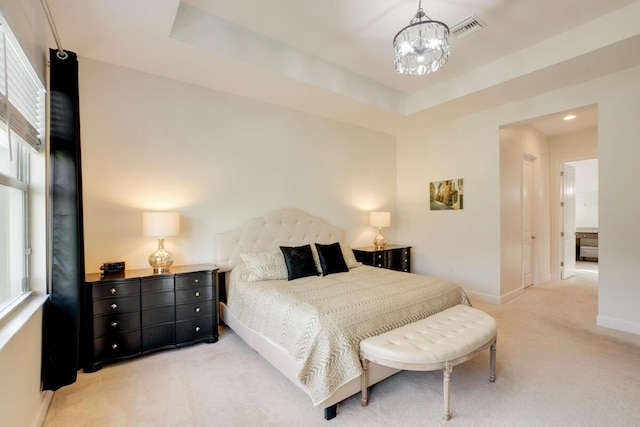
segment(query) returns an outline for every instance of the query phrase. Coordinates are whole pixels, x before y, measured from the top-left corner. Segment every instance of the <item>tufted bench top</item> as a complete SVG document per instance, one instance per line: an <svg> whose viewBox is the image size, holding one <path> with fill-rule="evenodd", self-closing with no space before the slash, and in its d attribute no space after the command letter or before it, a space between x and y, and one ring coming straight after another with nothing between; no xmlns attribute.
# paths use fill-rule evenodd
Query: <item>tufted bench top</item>
<svg viewBox="0 0 640 427"><path fill-rule="evenodd" d="M453 307L413 323L365 340L360 343L360 349L362 357L374 362L400 369L419 370L431 370L441 368L446 361L454 362L454 365L463 362L458 360L484 348L496 339L496 321L489 315L477 309L464 305L457 305Z"/></svg>
<svg viewBox="0 0 640 427"><path fill-rule="evenodd" d="M490 315L466 305L457 305L421 320L374 337L367 338L360 343L360 355L363 363L362 386L362 406L368 406L368 363L371 361L381 365L399 369L422 371L443 369L444 401L444 420L451 418L450 401L450 377L453 367L470 359L484 349L491 347L489 381L495 382L495 361L497 334L496 321Z"/></svg>

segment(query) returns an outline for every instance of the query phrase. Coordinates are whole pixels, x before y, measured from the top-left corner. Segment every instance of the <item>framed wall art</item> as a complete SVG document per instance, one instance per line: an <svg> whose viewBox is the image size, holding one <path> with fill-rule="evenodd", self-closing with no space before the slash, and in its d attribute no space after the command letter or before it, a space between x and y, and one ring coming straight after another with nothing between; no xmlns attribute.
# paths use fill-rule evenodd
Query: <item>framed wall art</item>
<svg viewBox="0 0 640 427"><path fill-rule="evenodd" d="M452 179L454 180L435 181L430 183L430 210L459 210L463 209L464 194L463 189L463 179Z"/></svg>

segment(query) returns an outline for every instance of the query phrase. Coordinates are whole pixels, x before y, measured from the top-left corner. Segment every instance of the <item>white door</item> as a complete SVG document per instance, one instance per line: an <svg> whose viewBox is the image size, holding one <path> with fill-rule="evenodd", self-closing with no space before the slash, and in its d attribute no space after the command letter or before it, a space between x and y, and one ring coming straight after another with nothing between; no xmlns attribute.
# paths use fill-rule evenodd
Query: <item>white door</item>
<svg viewBox="0 0 640 427"><path fill-rule="evenodd" d="M561 279L563 280L573 276L576 270L575 223L575 168L567 164L562 164L561 181L561 219L562 223L560 228L562 245L561 256Z"/></svg>
<svg viewBox="0 0 640 427"><path fill-rule="evenodd" d="M533 166L534 159L528 156L523 157L522 194L522 272L523 288L533 284L534 246L534 196L533 185L534 181Z"/></svg>

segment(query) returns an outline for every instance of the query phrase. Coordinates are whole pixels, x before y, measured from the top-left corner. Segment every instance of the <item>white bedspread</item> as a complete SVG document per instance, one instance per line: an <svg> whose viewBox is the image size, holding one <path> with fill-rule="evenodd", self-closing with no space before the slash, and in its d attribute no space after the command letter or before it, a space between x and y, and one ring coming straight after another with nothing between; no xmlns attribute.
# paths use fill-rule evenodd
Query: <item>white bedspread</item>
<svg viewBox="0 0 640 427"><path fill-rule="evenodd" d="M245 264L241 263L231 272L227 306L238 320L255 331L269 338L288 351L292 357L302 362L302 368L297 377L315 405L326 399L343 384L360 375L362 371L359 355L359 344L362 340L413 322L460 303L470 305L467 297L461 287L443 279L365 266L358 267L344 273L303 278L291 281L281 280L254 282L247 282L248 273Z"/></svg>

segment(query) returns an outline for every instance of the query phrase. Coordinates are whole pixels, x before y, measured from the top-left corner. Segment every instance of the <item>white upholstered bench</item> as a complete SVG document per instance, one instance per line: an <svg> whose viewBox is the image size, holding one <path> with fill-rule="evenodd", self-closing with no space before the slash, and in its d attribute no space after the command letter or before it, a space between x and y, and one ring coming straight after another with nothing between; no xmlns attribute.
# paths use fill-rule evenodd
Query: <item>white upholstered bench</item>
<svg viewBox="0 0 640 427"><path fill-rule="evenodd" d="M363 366L362 383L362 406L368 406L368 389L367 370L369 361L385 366L405 370L428 371L443 369L444 381L444 420L450 419L450 377L453 366L463 363L490 346L490 381L495 382L495 362L497 331L495 319L480 310L464 305L457 305L426 318L374 337L367 338L360 343L360 354Z"/></svg>

